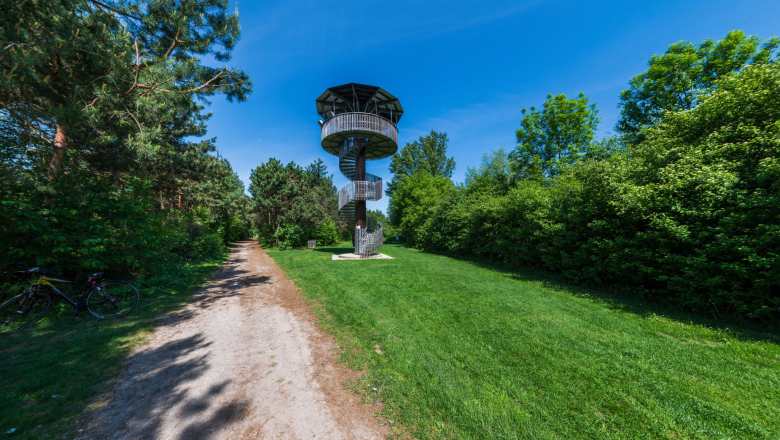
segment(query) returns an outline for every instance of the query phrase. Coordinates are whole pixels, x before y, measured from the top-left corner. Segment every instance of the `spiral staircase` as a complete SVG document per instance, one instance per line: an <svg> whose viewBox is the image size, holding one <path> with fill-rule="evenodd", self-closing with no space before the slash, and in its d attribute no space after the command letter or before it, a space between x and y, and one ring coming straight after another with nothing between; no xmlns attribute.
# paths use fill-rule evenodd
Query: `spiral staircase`
<svg viewBox="0 0 780 440"><path fill-rule="evenodd" d="M318 113L324 119L320 121L321 131L321 143L326 152L338 156L340 172L352 181L338 192L338 215L354 228L353 242L356 254L363 258L368 258L382 247L383 239L383 227L382 223L366 215L366 201L380 200L382 196L382 178L365 172L365 162L387 158L396 152L398 147L398 134L396 125L403 113L399 100L379 87L351 83L340 86L329 88L316 100Z"/></svg>

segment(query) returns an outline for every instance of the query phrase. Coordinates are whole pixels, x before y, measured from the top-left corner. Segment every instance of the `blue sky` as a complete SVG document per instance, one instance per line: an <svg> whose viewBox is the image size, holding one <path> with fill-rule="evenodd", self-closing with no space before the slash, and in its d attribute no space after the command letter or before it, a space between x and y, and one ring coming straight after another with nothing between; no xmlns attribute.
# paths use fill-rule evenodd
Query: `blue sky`
<svg viewBox="0 0 780 440"><path fill-rule="evenodd" d="M230 103L219 97L213 99L208 137L217 137L217 146L248 187L250 170L271 158L306 165L319 157L325 161L339 189L348 182L338 171L337 159L321 149L315 99L328 87L353 82L380 86L399 98L406 112L399 125L399 148L434 129L449 134L449 153L458 163L452 180L463 181L466 166L478 164L483 153L500 146L512 150L523 107L539 106L548 93L574 96L583 91L601 112L600 135L612 131L618 116L617 99L631 77L645 70L650 55L662 53L671 43L682 40L698 42L708 38L719 39L735 28L765 39L779 34L780 1L775 0L637 1L363 1L359 2L293 0L274 2L238 2L243 35L229 66L246 69L254 82L254 92L245 103ZM367 171L389 180L389 159L367 163ZM369 208L386 210L387 197L369 204Z"/></svg>

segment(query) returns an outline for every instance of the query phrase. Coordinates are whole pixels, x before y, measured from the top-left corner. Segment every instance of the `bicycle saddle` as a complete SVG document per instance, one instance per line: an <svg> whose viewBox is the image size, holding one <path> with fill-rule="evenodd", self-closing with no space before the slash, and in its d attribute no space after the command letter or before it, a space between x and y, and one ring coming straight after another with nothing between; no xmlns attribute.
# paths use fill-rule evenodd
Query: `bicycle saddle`
<svg viewBox="0 0 780 440"><path fill-rule="evenodd" d="M95 278L103 274L103 272L95 272L93 273L83 273L79 275L80 277Z"/></svg>

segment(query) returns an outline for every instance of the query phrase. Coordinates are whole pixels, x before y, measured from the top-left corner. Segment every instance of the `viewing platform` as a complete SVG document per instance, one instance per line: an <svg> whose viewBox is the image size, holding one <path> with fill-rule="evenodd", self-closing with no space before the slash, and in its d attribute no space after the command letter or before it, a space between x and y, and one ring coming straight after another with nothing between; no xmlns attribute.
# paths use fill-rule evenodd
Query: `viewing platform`
<svg viewBox="0 0 780 440"><path fill-rule="evenodd" d="M351 138L365 138L369 140L365 143L366 152L366 160L383 158L396 153L398 142L398 129L390 120L376 114L359 112L350 112L337 115L323 122L321 129L321 145L328 152L334 155L339 155L340 144L344 141Z"/></svg>

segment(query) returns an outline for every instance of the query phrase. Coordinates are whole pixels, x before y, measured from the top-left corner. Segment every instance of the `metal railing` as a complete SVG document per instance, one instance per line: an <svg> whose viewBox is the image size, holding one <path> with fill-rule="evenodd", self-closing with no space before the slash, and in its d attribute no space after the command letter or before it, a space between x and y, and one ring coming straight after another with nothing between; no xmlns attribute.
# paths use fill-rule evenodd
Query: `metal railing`
<svg viewBox="0 0 780 440"><path fill-rule="evenodd" d="M356 225L355 232L355 253L360 255L363 258L368 258L374 252L382 247L383 243L383 224L371 217L367 217L367 228L362 228Z"/></svg>
<svg viewBox="0 0 780 440"><path fill-rule="evenodd" d="M366 179L372 178L371 180L361 181L353 181L349 183L340 190L338 194L338 210L342 210L342 207L353 201L362 201L366 200L375 201L382 198L382 179L376 176L366 174Z"/></svg>
<svg viewBox="0 0 780 440"><path fill-rule="evenodd" d="M392 140L397 144L398 140L398 132L396 126L389 120L376 114L366 113L355 112L351 113L345 113L337 115L323 122L321 133L321 141L333 134L341 132L354 131L370 132L380 134Z"/></svg>
<svg viewBox="0 0 780 440"><path fill-rule="evenodd" d="M351 180L357 177L356 159L363 149L379 145L372 142L373 133L380 135L383 143L389 140L397 147L398 133L396 126L388 119L371 113L353 112L336 115L322 123L321 136L324 147L326 138L333 136L330 142L338 142L339 168L344 175ZM366 173L363 180L354 180L341 189L338 194L338 210L341 217L354 225L355 201L380 200L383 192L382 178ZM383 224L368 216L365 228L355 225L355 253L364 258L368 257L383 246ZM325 149L335 153L330 146Z"/></svg>

